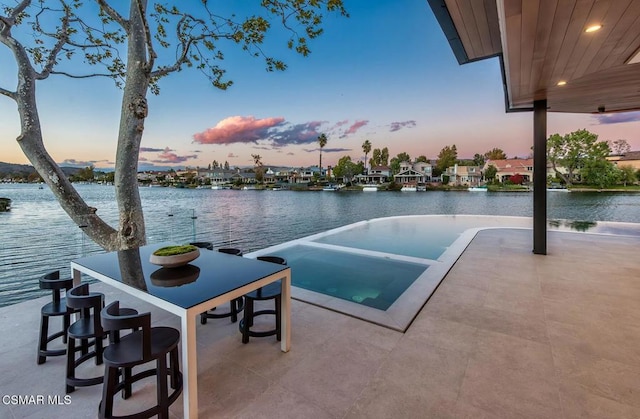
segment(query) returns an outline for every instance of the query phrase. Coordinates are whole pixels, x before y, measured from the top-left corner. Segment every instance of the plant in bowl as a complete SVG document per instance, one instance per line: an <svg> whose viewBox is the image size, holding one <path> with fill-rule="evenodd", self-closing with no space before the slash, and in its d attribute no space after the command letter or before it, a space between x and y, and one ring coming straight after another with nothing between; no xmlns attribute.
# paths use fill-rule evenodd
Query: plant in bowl
<svg viewBox="0 0 640 419"><path fill-rule="evenodd" d="M196 246L190 245L181 245L177 246L167 246L154 251L150 258L150 263L162 266L165 268L172 268L182 266L196 259L200 255L199 250Z"/></svg>

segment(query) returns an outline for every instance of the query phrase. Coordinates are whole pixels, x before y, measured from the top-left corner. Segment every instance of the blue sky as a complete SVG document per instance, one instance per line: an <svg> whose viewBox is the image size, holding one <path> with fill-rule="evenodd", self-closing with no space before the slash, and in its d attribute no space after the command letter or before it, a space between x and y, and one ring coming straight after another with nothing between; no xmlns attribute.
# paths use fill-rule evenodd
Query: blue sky
<svg viewBox="0 0 640 419"><path fill-rule="evenodd" d="M216 90L198 71L186 70L161 80L161 96L149 95L150 110L142 143L141 167L166 166L206 166L214 160L240 166L252 165L251 154L260 154L265 165L306 166L318 163L317 134L326 133L329 139L323 154L323 165L334 165L341 156L350 155L354 161L363 157L361 145L367 138L375 148L388 147L392 156L402 152L435 158L442 147L456 143L460 157L469 157L499 146L511 157L529 155L531 142L532 113L506 113L498 59L459 66L442 32L425 0L346 0L349 19L331 15L324 21L325 34L310 43L312 54L305 59L287 50L281 33L266 42L265 51L286 61L289 67L285 72L267 73L261 60L250 57L235 46L228 47L223 65L234 85L226 91ZM119 119L121 92L107 79L71 80L58 75L38 84L38 98L45 143L57 162L82 166L90 163L98 167L113 167ZM634 113L609 116L550 114L548 133L565 133L583 128L599 134L602 140L627 139L635 151L640 149L640 114ZM28 163L15 140L19 132L18 117L14 102L0 96L0 161ZM15 85L15 68L6 48L0 45L0 86L13 89ZM245 1L236 0L229 5L242 15Z"/></svg>

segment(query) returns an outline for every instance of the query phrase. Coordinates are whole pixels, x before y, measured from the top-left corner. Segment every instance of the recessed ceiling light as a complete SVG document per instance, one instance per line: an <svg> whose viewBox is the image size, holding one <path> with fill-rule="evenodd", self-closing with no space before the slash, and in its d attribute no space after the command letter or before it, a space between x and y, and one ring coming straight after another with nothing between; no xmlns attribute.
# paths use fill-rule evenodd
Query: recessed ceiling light
<svg viewBox="0 0 640 419"><path fill-rule="evenodd" d="M567 82L565 81L559 81L557 84L557 86L563 86L567 84Z"/></svg>
<svg viewBox="0 0 640 419"><path fill-rule="evenodd" d="M602 27L603 26L599 24L595 24L590 26L585 29L585 32L589 33L597 31L601 29Z"/></svg>

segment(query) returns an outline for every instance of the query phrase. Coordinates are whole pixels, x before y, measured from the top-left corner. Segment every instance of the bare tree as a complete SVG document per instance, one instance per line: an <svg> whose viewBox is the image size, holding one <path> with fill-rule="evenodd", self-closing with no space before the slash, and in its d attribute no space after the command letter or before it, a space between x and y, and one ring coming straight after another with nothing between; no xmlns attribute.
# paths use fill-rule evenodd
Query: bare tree
<svg viewBox="0 0 640 419"><path fill-rule="evenodd" d="M612 142L611 141L610 146L612 150L615 155L623 155L631 151L631 147L626 139L618 139Z"/></svg>
<svg viewBox="0 0 640 419"><path fill-rule="evenodd" d="M310 51L306 40L320 36L323 13L333 11L347 16L341 0L267 0L262 2L263 15L244 18L216 15L206 0L189 5L188 11L198 10L196 15L176 7L145 0L131 0L127 6L122 2L67 0L21 0L12 5L3 4L0 13L0 43L10 50L17 65L17 85L13 89L0 86L0 95L16 101L21 130L17 140L24 153L53 192L63 208L77 225L85 227L84 232L100 246L108 250L132 248L145 243L145 225L137 183L137 170L140 144L148 111L147 92L159 94L159 79L188 67L193 67L204 73L215 87L226 90L233 82L224 78L225 70L219 65L224 58L224 44L238 45L252 55L264 58L267 71L286 70L286 63L264 53L261 46L273 20L279 22L290 34L287 46L306 57ZM36 85L54 75L61 75L74 78L106 77L114 80L123 90L114 179L119 213L119 225L115 229L97 216L97 208L89 207L45 149L36 96ZM175 50L175 55L166 63L159 59L158 48ZM88 62L101 70L76 74L75 69L86 69Z"/></svg>

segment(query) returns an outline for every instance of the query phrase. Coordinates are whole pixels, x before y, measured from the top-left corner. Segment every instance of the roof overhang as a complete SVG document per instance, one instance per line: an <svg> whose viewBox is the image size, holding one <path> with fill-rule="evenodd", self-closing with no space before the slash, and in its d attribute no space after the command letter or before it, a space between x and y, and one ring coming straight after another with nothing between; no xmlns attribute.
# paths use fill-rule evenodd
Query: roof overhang
<svg viewBox="0 0 640 419"><path fill-rule="evenodd" d="M640 110L640 4L633 0L540 0L427 0L431 7L459 63L463 64L492 57L498 57L501 64L507 111L531 111L534 101L546 99L549 112L590 113ZM602 25L601 30L586 33L586 28L595 24Z"/></svg>

